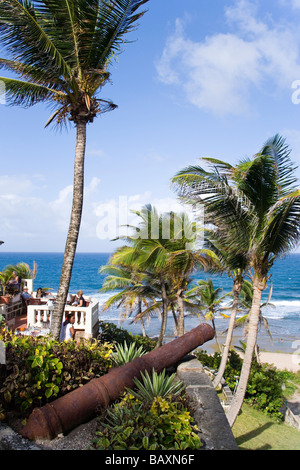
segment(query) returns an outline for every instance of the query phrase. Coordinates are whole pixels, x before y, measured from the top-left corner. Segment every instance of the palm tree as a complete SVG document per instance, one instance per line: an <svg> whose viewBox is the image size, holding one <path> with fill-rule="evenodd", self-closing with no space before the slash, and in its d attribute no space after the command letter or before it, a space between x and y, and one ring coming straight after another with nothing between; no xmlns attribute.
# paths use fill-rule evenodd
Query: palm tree
<svg viewBox="0 0 300 470"><path fill-rule="evenodd" d="M208 172L199 166L188 167L178 173L173 179L173 183L179 188L182 198L193 205L197 202L205 206L206 223L210 228L205 228L204 235L206 249L215 256L210 255L210 272L217 273L226 273L232 279L233 285L232 292L233 298L230 319L220 365L218 372L214 380L214 387L218 386L223 376L227 362L239 303L239 297L248 263L247 250L236 251L228 249L233 240L247 247L249 242L249 235L248 224L250 219L239 197L232 190L231 185L234 168L230 165L219 160L208 158L202 158L212 169ZM228 233L228 223L230 227L231 240L223 235ZM223 220L224 211L227 215L227 219ZM245 219L245 223L240 222Z"/></svg>
<svg viewBox="0 0 300 470"><path fill-rule="evenodd" d="M190 300L198 300L199 309L203 311L205 319L212 322L212 325L214 329L216 342L220 352L221 348L217 337L215 321L216 314L219 314L227 319L227 315L223 313L224 309L221 304L222 304L226 297L228 297L229 293L221 295L223 289L219 287L215 289L211 278L206 281L204 280L200 280L186 293L186 297Z"/></svg>
<svg viewBox="0 0 300 470"><path fill-rule="evenodd" d="M162 343L167 323L168 312L170 308L173 313L178 335L184 335L184 294L190 281L190 274L200 265L205 267L208 263L206 253L195 250L198 233L197 223L191 221L186 214L169 213L159 214L154 207L149 204L134 212L140 219L138 226L131 226L132 236L124 237L132 246L115 255L115 260L123 264L134 266L137 271L152 275L152 288L154 279L160 287L156 286L160 293L159 299L135 318L140 319L143 315L149 313L161 305L162 309L162 322L158 342L158 348ZM174 309L175 304L178 310L178 317L175 317Z"/></svg>
<svg viewBox="0 0 300 470"><path fill-rule="evenodd" d="M130 246L124 246L113 255L116 263L127 266L131 266L135 271L151 273L155 275L158 283L161 297L162 307L162 322L159 336L156 347L160 347L162 343L167 323L168 305L167 280L165 275L166 255L166 251L159 238L159 234L162 228L161 222L161 218L154 207L149 204L145 206L139 211L132 211L141 218L138 226L131 226L132 236L118 237L126 240Z"/></svg>
<svg viewBox="0 0 300 470"><path fill-rule="evenodd" d="M211 186L201 178L191 186L191 177L184 188L188 192L189 184L191 188L190 198L196 196L197 202L204 199L200 197L206 192L208 196L204 203L210 217L215 216L213 221L229 252L242 254L248 258L250 269L250 276L253 287L253 298L250 315L246 350L238 387L227 416L230 425L233 425L242 405L245 394L256 344L262 294L265 289L270 278L269 272L276 259L297 246L300 232L300 191L295 188L296 179L294 174L295 168L290 159L290 151L283 138L277 135L267 141L259 153L251 159L246 159L234 167L225 162L217 161L218 166L223 168L223 179L230 178L231 184L227 192L221 190L217 194L215 182L211 179ZM241 215L238 223L237 213ZM219 199L220 205L216 206Z"/></svg>
<svg viewBox="0 0 300 470"><path fill-rule="evenodd" d="M19 79L2 77L0 79L5 85L7 103L29 107L40 102L47 102L55 108L46 125L55 122L60 126L68 121L74 124L77 133L74 169L73 203L55 310L52 325L52 334L58 339L70 281L80 227L83 201L84 173L84 165L87 124L92 122L97 115L116 108L112 102L98 98L97 92L109 81L109 67L116 53L120 51L125 41L125 35L134 28L134 25L144 12L137 13L138 9L149 0L109 0L102 2L95 0L43 0L1 0L0 5L0 44L5 47L9 58L0 58L0 67L16 74Z"/></svg>
<svg viewBox="0 0 300 470"><path fill-rule="evenodd" d="M137 238L136 245L140 251L138 259L139 265L157 274L160 279L161 290L162 294L163 314L162 328L160 340L165 330L167 321L168 306L174 306L174 301L170 301L171 297L175 297L178 311L178 316L176 322L178 336L182 336L184 332L184 294L187 289L192 272L198 267L207 267L209 263L207 253L195 249L197 244L198 230L197 224L191 221L187 215L183 213L179 214L172 212L159 215L155 209L150 205L143 208L138 214L142 217L142 224L140 225L137 233L143 235Z"/></svg>
<svg viewBox="0 0 300 470"><path fill-rule="evenodd" d="M118 308L123 307L122 319L126 319L136 311L136 317L140 320L144 337L146 334L144 323L144 315L142 315L142 306L144 305L145 309L149 309L149 303L156 306L157 289L154 288L152 283L151 274L138 272L136 268L132 265L119 265L115 263L113 254L108 264L99 268L99 273L107 275L99 292L108 292L116 290L119 291L110 297L103 305L102 312L114 306ZM120 252L120 248L116 251Z"/></svg>
<svg viewBox="0 0 300 470"><path fill-rule="evenodd" d="M246 279L243 283L240 296L240 309L246 313L236 320L235 323L234 328L240 327L244 327L244 335L247 336L248 327L253 299L253 287L252 282ZM260 309L259 321L259 326L263 326L270 337L272 341L272 336L267 319L263 315ZM272 286L270 286L269 294L267 300L261 304L260 308L268 306L275 307L270 301L272 293ZM257 362L259 362L259 357L258 352L256 346L256 354Z"/></svg>

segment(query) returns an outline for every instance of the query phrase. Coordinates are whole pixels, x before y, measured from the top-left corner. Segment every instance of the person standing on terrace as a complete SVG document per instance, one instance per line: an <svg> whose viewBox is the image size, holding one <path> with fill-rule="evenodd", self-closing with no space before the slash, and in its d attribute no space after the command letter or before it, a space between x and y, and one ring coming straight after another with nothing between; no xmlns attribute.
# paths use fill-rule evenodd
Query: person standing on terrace
<svg viewBox="0 0 300 470"><path fill-rule="evenodd" d="M75 316L74 312L68 314L66 320L63 322L60 334L60 341L68 341L74 339L75 335L74 322L75 324Z"/></svg>

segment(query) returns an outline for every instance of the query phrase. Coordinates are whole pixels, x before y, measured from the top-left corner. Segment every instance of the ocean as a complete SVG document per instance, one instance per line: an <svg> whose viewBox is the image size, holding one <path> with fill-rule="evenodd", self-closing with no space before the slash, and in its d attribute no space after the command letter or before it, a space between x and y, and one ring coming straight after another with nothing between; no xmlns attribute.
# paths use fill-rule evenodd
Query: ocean
<svg viewBox="0 0 300 470"><path fill-rule="evenodd" d="M262 309L262 313L268 323L272 339L261 324L258 337L258 343L261 350L288 352L292 353L299 349L300 345L300 253L298 254L291 254L277 261L271 270L272 276L273 291L270 305ZM101 311L101 306L113 293L99 293L105 276L98 274L99 267L107 263L110 255L109 253L76 253L70 287L70 292L75 293L81 289L85 295L93 296L98 299ZM63 257L63 253L32 253L0 252L0 272L9 264L16 264L23 261L33 268L33 261L37 263L37 273L34 283L34 289L47 287L52 288L55 293L58 289ZM102 320L112 322L134 333L141 333L141 325L131 323L132 318L120 322L120 312L115 308L108 311L101 312L98 317ZM231 279L225 275L219 276L200 273L195 273L194 279L213 277L214 288L221 287L224 294L231 291ZM160 321L157 316L152 318L146 325L146 331L149 336L154 336L158 334L160 326ZM228 321L218 316L215 321L221 344L225 337L223 333L227 327ZM196 316L187 316L185 322L187 331L197 326L200 322ZM168 319L166 335L167 340L174 338L174 324L171 314ZM243 336L243 328L238 328L235 332L233 344L238 345ZM214 347L214 341L205 344L204 349L209 350ZM265 301L268 295L267 290L264 295Z"/></svg>

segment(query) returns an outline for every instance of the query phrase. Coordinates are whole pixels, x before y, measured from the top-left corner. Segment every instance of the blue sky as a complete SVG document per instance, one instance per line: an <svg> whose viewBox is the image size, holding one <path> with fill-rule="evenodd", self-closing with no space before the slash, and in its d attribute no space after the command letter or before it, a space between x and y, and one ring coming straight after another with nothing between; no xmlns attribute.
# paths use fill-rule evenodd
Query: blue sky
<svg viewBox="0 0 300 470"><path fill-rule="evenodd" d="M117 244L109 240L120 222L132 221L131 209L137 209L150 202L161 210L178 209L179 204L169 182L175 173L189 164L198 163L201 156L209 156L223 159L233 163L246 156L250 157L257 152L268 138L278 133L285 137L292 150L292 158L299 166L300 156L300 107L298 103L300 86L300 0L227 0L150 0L147 5L148 11L140 21L139 26L129 37L135 42L126 45L111 69L112 82L102 89L102 98L110 99L118 105L117 109L98 118L88 127L85 178L85 202L78 251L85 252L113 251ZM42 104L29 109L5 106L2 102L0 109L1 160L0 181L0 239L5 240L2 251L64 251L71 206L75 141L75 129L59 132L43 127L52 111Z"/></svg>

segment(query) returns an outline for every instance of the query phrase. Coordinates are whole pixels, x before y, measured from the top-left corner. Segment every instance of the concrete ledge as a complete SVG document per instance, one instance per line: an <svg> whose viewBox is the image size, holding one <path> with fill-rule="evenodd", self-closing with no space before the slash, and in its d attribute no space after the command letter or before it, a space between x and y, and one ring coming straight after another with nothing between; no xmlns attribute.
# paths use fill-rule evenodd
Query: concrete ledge
<svg viewBox="0 0 300 470"><path fill-rule="evenodd" d="M186 384L186 393L192 408L194 410L193 415L196 423L200 431L200 436L203 443L203 449L208 450L238 450L238 448L220 401L209 377L204 371L203 367L197 359L192 359L180 364L177 368L177 376Z"/></svg>
<svg viewBox="0 0 300 470"><path fill-rule="evenodd" d="M23 438L17 433L8 426L0 423L0 450L43 450L35 444Z"/></svg>

